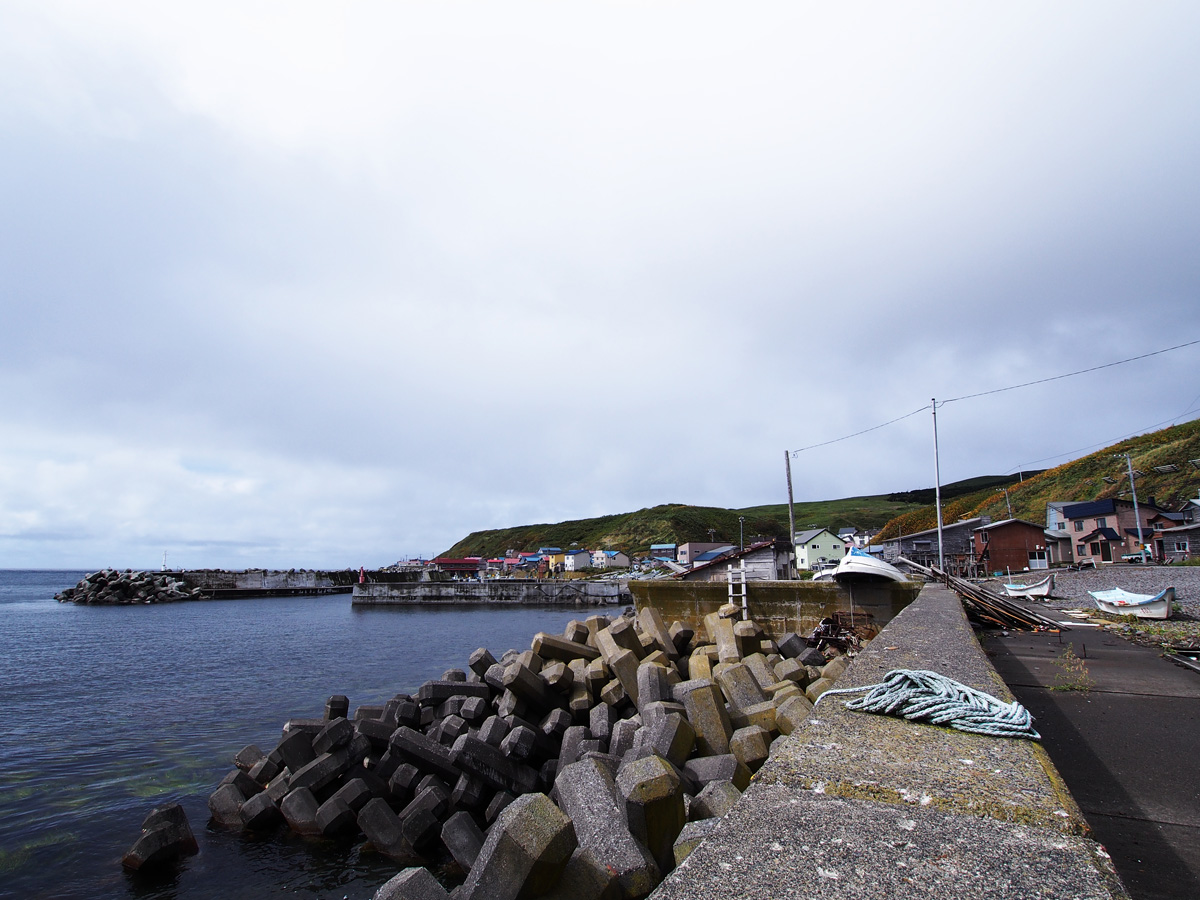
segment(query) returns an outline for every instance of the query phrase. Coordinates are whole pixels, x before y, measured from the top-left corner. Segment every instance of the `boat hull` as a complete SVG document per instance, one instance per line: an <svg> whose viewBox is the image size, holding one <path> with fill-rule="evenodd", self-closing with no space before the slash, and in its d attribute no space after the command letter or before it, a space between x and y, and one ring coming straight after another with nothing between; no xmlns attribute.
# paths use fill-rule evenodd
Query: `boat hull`
<svg viewBox="0 0 1200 900"><path fill-rule="evenodd" d="M860 550L852 549L841 561L833 572L833 578L839 582L882 582L886 581L905 582L909 580L906 575L888 563L878 559Z"/></svg>
<svg viewBox="0 0 1200 900"><path fill-rule="evenodd" d="M1174 587L1170 587L1157 595L1141 595L1131 594L1121 591L1089 592L1097 606L1102 611L1116 616L1133 615L1139 618L1152 619L1165 619L1169 618L1175 597Z"/></svg>
<svg viewBox="0 0 1200 900"><path fill-rule="evenodd" d="M1007 596L1014 597L1045 598L1051 596L1054 586L1054 576L1050 575L1040 581L1030 585L1004 584Z"/></svg>

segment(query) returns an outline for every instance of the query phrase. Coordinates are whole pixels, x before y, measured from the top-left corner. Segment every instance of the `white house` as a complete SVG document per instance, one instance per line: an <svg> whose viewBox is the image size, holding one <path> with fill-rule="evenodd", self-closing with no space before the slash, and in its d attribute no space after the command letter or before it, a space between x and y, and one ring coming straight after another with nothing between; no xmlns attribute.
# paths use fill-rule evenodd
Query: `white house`
<svg viewBox="0 0 1200 900"><path fill-rule="evenodd" d="M592 565L593 556L591 552L586 550L572 550L566 552L564 556L564 571L580 571Z"/></svg>
<svg viewBox="0 0 1200 900"><path fill-rule="evenodd" d="M796 565L798 569L812 569L821 563L839 563L847 551L845 542L827 529L821 528L795 533Z"/></svg>
<svg viewBox="0 0 1200 900"><path fill-rule="evenodd" d="M592 560L591 565L595 568L601 569L610 568L629 568L631 564L629 557L621 551L605 550L592 551Z"/></svg>

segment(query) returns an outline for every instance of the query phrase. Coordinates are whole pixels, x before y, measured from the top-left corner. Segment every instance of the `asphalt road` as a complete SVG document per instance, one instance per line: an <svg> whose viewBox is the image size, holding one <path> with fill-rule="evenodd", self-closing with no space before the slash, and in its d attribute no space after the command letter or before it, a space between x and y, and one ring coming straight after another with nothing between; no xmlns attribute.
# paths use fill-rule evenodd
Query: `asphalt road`
<svg viewBox="0 0 1200 900"><path fill-rule="evenodd" d="M983 647L1016 697L1034 716L1046 748L1100 842L1109 853L1133 900L1195 900L1200 897L1200 675L1163 659L1159 652L1093 628L1074 627L1064 634L987 633ZM1088 691L1052 690L1051 686L1075 679L1056 664L1069 645L1085 667L1092 686Z"/></svg>

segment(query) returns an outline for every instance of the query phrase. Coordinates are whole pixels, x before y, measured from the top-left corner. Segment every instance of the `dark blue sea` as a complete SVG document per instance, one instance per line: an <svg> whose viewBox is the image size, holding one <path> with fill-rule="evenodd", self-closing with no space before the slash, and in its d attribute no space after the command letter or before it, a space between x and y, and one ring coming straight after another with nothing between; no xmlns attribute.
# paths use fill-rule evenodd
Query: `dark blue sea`
<svg viewBox="0 0 1200 900"><path fill-rule="evenodd" d="M380 703L452 668L464 668L473 649L486 645L497 657L510 646L525 650L536 631L561 631L567 621L593 612L562 607L353 609L348 595L191 602L160 605L89 607L55 602L52 595L82 578L85 571L0 571L0 897L43 898L332 898L367 898L398 870L392 863L347 844L245 836L208 828L207 799L245 744L273 748L287 718L321 716L330 694L346 694L352 705ZM142 819L155 806L172 800L183 804L201 849L170 877L155 879L125 874L119 860L138 835Z"/></svg>

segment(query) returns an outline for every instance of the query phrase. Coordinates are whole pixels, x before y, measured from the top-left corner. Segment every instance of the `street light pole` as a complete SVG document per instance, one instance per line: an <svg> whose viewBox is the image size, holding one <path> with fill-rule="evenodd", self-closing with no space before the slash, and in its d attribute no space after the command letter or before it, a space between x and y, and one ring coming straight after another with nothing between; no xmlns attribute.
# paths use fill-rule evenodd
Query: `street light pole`
<svg viewBox="0 0 1200 900"><path fill-rule="evenodd" d="M935 499L937 522L939 569L944 572L943 522L940 501L940 468L936 414L937 402L935 397L932 401L935 461Z"/></svg>

